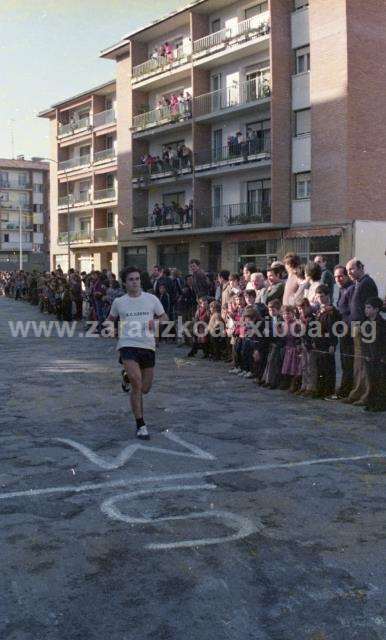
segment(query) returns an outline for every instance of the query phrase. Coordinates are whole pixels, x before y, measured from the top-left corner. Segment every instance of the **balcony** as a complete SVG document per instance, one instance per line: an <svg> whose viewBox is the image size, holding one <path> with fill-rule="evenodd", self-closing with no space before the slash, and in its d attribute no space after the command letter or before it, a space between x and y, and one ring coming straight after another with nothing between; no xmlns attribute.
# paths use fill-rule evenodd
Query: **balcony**
<svg viewBox="0 0 386 640"><path fill-rule="evenodd" d="M78 194L71 194L58 197L58 207L67 207L68 205L71 207L78 204L91 203L91 195L87 192L83 192Z"/></svg>
<svg viewBox="0 0 386 640"><path fill-rule="evenodd" d="M0 199L0 208L15 211L31 212L32 211L32 207L30 204L20 203L9 201L5 201Z"/></svg>
<svg viewBox="0 0 386 640"><path fill-rule="evenodd" d="M113 242L117 240L117 236L116 231L114 227L107 227L109 228L105 228L95 229L93 235L95 244L96 243L109 242Z"/></svg>
<svg viewBox="0 0 386 640"><path fill-rule="evenodd" d="M94 153L94 163L97 163L111 160L116 159L116 156L114 148L109 148L95 152Z"/></svg>
<svg viewBox="0 0 386 640"><path fill-rule="evenodd" d="M133 168L133 183L142 186L147 186L151 183L164 179L176 178L183 175L188 175L192 173L192 164L190 158L177 158L173 161L167 162L161 159L150 164L135 165Z"/></svg>
<svg viewBox="0 0 386 640"><path fill-rule="evenodd" d="M193 225L190 211L186 213L181 211L179 214L176 210L171 209L163 215L160 213L157 215L144 211L134 214L133 219L133 233L143 233L177 231L191 229Z"/></svg>
<svg viewBox="0 0 386 640"><path fill-rule="evenodd" d="M93 119L93 124L94 128L109 124L112 124L116 122L116 116L115 111L114 109L110 109L105 111L94 114Z"/></svg>
<svg viewBox="0 0 386 640"><path fill-rule="evenodd" d="M19 231L20 228L19 223L17 223L1 222L0 227L1 231ZM33 231L33 225L30 223L25 223L27 224L22 224L22 231Z"/></svg>
<svg viewBox="0 0 386 640"><path fill-rule="evenodd" d="M95 229L94 232L88 231L83 232L79 231L75 232L71 231L69 240L71 244L82 244L105 243L115 242L117 239L116 231L114 227L108 227L110 228ZM58 244L68 244L68 231L60 232L58 236Z"/></svg>
<svg viewBox="0 0 386 640"><path fill-rule="evenodd" d="M81 119L74 119L69 122L65 124L59 123L58 132L58 136L64 136L71 135L80 130L85 129L91 128L91 121L89 116Z"/></svg>
<svg viewBox="0 0 386 640"><path fill-rule="evenodd" d="M113 187L111 188L110 188L99 190L94 191L94 199L93 197L94 202L100 201L103 200L109 200L116 199L117 195L116 189Z"/></svg>
<svg viewBox="0 0 386 640"><path fill-rule="evenodd" d="M185 121L191 118L191 101L187 100L186 102L180 103L175 107L167 106L162 107L146 112L137 115L133 117L133 130L138 131L169 124L173 124Z"/></svg>
<svg viewBox="0 0 386 640"><path fill-rule="evenodd" d="M32 188L31 183L23 182L19 183L18 181L7 180L4 180L0 181L0 189L10 189L23 190L27 190Z"/></svg>
<svg viewBox="0 0 386 640"><path fill-rule="evenodd" d="M132 83L134 83L150 78L154 76L171 70L188 63L191 59L191 52L182 48L174 49L173 55L173 59L170 59L166 56L158 56L150 59L140 64L133 67L132 74Z"/></svg>
<svg viewBox="0 0 386 640"><path fill-rule="evenodd" d="M213 169L223 169L237 166L237 167L254 162L269 161L271 156L270 143L270 135L264 135L255 139L239 143L233 143L221 148L209 149L204 149L197 154L195 160L195 169L196 173Z"/></svg>
<svg viewBox="0 0 386 640"><path fill-rule="evenodd" d="M194 100L194 114L196 118L207 118L214 115L218 115L227 112L234 111L255 105L258 101L268 99L271 94L270 84L268 75L263 76L246 81L240 84L236 83L230 86L198 96Z"/></svg>
<svg viewBox="0 0 386 640"><path fill-rule="evenodd" d="M196 211L196 228L228 227L232 226L251 225L270 223L271 219L271 208L269 203L257 202L250 202L248 203L242 203L214 206Z"/></svg>
<svg viewBox="0 0 386 640"><path fill-rule="evenodd" d="M74 157L64 161L59 162L58 167L58 171L67 171L74 168L79 168L83 166L91 164L91 157L88 153L87 155L81 155L83 156Z"/></svg>
<svg viewBox="0 0 386 640"><path fill-rule="evenodd" d="M196 59L224 49L230 47L240 44L245 41L265 36L270 33L269 12L264 13L252 17L252 18L245 20L230 28L226 28L201 38L193 43L193 58Z"/></svg>

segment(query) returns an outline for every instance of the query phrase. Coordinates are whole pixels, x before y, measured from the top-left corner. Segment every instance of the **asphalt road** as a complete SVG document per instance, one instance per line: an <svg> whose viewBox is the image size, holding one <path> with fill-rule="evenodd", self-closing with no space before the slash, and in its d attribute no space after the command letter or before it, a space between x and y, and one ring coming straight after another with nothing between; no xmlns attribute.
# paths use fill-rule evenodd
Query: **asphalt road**
<svg viewBox="0 0 386 640"><path fill-rule="evenodd" d="M146 414L153 438L138 449L126 396L121 390L114 341L95 338L11 338L8 320L47 320L26 303L0 298L0 440L0 640L385 640L386 631L385 415L367 415L363 410L335 403L294 398L284 392L265 390L229 375L224 364L186 360L186 349L163 344L159 351L155 386L146 403Z"/></svg>

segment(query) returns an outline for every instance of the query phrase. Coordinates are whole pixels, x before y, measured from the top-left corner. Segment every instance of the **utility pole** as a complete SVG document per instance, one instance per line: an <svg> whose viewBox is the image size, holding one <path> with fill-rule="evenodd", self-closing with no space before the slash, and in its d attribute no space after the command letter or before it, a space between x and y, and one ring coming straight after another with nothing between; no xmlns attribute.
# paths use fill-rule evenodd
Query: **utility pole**
<svg viewBox="0 0 386 640"><path fill-rule="evenodd" d="M67 170L64 170L66 181L66 189L67 211L67 251L68 267L68 271L70 268L71 249L70 236L70 195L69 182ZM56 159L50 158L43 158L43 160L55 163L58 168L59 163Z"/></svg>
<svg viewBox="0 0 386 640"><path fill-rule="evenodd" d="M22 236L22 209L20 205L18 205L19 213L19 270L21 271L23 268L23 257Z"/></svg>

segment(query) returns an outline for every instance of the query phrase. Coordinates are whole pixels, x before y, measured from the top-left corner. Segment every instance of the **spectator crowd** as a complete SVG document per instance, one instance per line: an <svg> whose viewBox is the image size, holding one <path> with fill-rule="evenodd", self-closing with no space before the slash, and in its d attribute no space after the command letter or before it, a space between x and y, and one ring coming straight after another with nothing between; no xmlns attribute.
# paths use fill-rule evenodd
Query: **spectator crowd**
<svg viewBox="0 0 386 640"><path fill-rule="evenodd" d="M190 273L184 276L177 270L154 266L151 273L141 272L142 289L159 297L169 318L168 333L161 332L160 340L171 340L189 346L188 357L193 358L201 350L205 359L224 360L230 365L229 373L269 389L279 389L298 396L340 401L374 411L386 411L386 304L378 296L377 285L356 257L344 265L337 265L332 273L321 255L304 265L296 254L287 254L282 262L275 262L265 271L259 271L254 263L246 263L241 274L223 270L217 275L204 273L198 260L190 260ZM115 275L107 270L77 273L73 268L66 274L60 268L50 273L0 272L0 293L38 306L43 314L55 314L59 320L86 320L95 322L97 332L101 333L113 300L126 292ZM341 376L337 376L337 360L339 356Z"/></svg>

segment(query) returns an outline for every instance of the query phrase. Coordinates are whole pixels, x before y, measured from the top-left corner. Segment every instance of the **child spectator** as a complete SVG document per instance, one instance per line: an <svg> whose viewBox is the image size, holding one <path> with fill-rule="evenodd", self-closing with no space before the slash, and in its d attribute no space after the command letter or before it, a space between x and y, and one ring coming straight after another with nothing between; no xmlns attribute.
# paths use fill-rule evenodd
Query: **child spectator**
<svg viewBox="0 0 386 640"><path fill-rule="evenodd" d="M210 314L210 318L208 327L209 329L209 351L212 358L217 361L221 359L221 355L225 348L225 324L221 314L221 303L216 301L212 301L209 306Z"/></svg>
<svg viewBox="0 0 386 640"><path fill-rule="evenodd" d="M199 349L202 349L204 354L204 358L207 358L209 354L209 338L208 334L209 312L209 305L206 297L199 297L197 310L195 314L193 332L193 345L191 351L188 353L188 357L194 357L197 353Z"/></svg>
<svg viewBox="0 0 386 640"><path fill-rule="evenodd" d="M337 336L334 335L333 326L341 317L336 308L332 306L330 302L329 289L327 285L320 285L316 290L316 301L320 307L315 316L319 324L318 337L312 337L312 347L313 351L311 356L315 364L316 378L316 388L313 397L318 398L331 398L335 393L336 374L335 359L335 349L338 342Z"/></svg>
<svg viewBox="0 0 386 640"><path fill-rule="evenodd" d="M281 375L284 353L284 348L285 342L278 329L282 321L280 313L281 307L281 300L273 300L268 302L269 324L268 352L266 364L262 380L262 386L273 389L275 389L281 384Z"/></svg>
<svg viewBox="0 0 386 640"><path fill-rule="evenodd" d="M314 316L311 304L307 297L298 306L298 316L303 328L301 340L301 353L302 383L297 395L312 396L315 391L316 378L315 367L311 356L312 352L312 341L309 334L310 323L314 320Z"/></svg>
<svg viewBox="0 0 386 640"><path fill-rule="evenodd" d="M300 341L298 336L299 330L295 317L295 307L288 305L284 305L281 312L283 317L285 340L284 356L282 368L282 374L283 378L279 388L284 389L288 389L293 393L299 389L301 382L301 364Z"/></svg>

